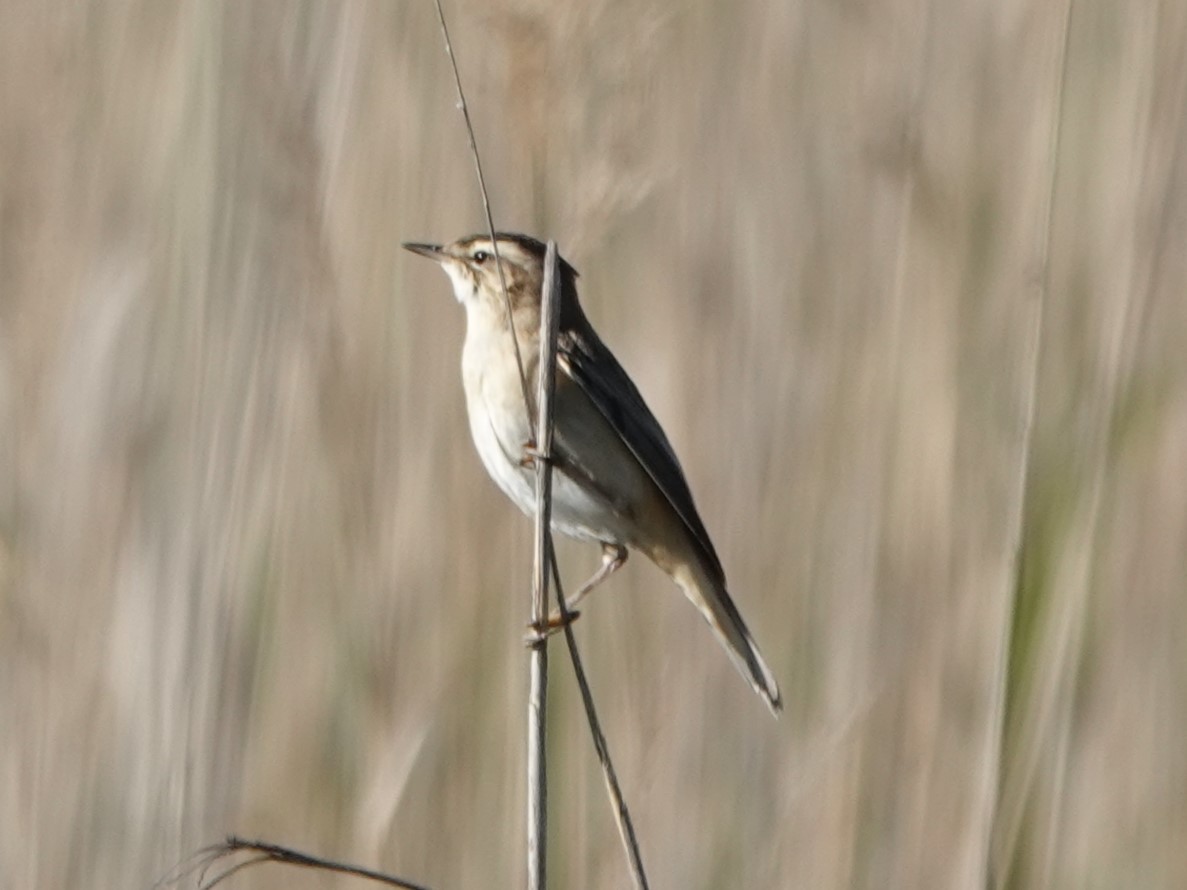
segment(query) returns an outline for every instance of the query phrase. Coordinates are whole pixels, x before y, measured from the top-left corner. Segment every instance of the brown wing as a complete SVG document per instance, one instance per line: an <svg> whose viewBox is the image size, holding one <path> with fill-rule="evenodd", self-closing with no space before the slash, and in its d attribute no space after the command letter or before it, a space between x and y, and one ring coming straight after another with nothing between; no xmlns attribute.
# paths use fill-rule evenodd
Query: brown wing
<svg viewBox="0 0 1187 890"><path fill-rule="evenodd" d="M635 386L611 352L601 341L583 316L578 315L558 336L558 364L562 372L574 380L609 423L651 478L679 516L691 537L699 546L706 560L705 564L719 584L724 585L724 572L709 536L699 516L679 462L662 429Z"/></svg>

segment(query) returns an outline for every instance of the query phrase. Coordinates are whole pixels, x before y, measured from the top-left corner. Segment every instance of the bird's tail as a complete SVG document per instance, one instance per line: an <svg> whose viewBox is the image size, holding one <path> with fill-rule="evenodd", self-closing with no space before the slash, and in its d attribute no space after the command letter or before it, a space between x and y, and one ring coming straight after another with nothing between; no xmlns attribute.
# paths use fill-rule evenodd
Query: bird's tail
<svg viewBox="0 0 1187 890"><path fill-rule="evenodd" d="M676 582L705 618L724 647L736 667L757 693L765 700L773 715L777 717L782 709L782 697L775 678L767 665L723 583L719 583L698 564L685 564L677 568L673 575Z"/></svg>

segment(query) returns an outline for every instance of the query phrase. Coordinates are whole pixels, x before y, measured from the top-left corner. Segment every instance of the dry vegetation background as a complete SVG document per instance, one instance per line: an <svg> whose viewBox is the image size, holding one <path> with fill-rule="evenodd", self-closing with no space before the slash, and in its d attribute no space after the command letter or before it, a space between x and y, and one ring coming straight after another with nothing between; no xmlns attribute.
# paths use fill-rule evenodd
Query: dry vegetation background
<svg viewBox="0 0 1187 890"><path fill-rule="evenodd" d="M749 621L783 684L788 712L774 723L672 585L639 558L591 601L577 627L655 888L1173 888L1187 884L1187 6L1178 0L1006 2L565 3L498 1L449 5L499 226L554 237L581 272L586 309L667 425ZM468 439L457 367L464 320L441 273L397 248L403 239L446 240L482 228L471 164L430 2L2 0L0 37L0 887L145 887L189 851L234 830L384 867L439 889L518 886L522 875L522 734L531 529L485 478ZM567 665L553 649L552 886L622 888L627 876ZM272 867L236 878L236 887L358 887ZM597 563L590 547L561 550L571 584Z"/></svg>

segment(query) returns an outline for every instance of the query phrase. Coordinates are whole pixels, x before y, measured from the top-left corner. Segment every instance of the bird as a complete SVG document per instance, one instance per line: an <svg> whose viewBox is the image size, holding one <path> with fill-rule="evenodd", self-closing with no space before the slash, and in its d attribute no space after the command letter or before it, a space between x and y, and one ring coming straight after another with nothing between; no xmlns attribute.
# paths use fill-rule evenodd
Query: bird
<svg viewBox="0 0 1187 890"><path fill-rule="evenodd" d="M671 444L634 383L588 321L578 299L575 268L559 257L560 296L557 368L553 401L553 482L551 528L574 539L601 545L602 561L594 575L566 601L566 613L625 563L631 549L642 553L672 579L704 617L737 669L777 717L783 703L778 685L727 589L724 571ZM467 313L461 367L468 418L474 445L490 477L514 504L531 517L536 507L532 444L535 421L535 385L539 365L545 245L534 237L512 233L467 236L446 245L406 242L403 248L438 263L451 280L454 295ZM548 621L553 627L569 619L555 614Z"/></svg>

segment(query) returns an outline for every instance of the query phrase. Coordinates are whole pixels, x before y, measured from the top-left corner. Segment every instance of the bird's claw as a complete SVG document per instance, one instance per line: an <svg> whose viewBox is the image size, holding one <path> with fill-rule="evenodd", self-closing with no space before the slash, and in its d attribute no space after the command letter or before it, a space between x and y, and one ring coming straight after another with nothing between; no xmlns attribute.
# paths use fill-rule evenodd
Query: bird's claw
<svg viewBox="0 0 1187 890"><path fill-rule="evenodd" d="M546 464L552 460L552 456L544 453L538 450L534 441L529 440L523 444L523 453L519 462L521 467L526 468L533 468L538 460Z"/></svg>
<svg viewBox="0 0 1187 890"><path fill-rule="evenodd" d="M580 611L567 611L563 613L557 612L552 612L542 627L535 622L528 625L524 635L524 644L529 648L536 648L544 644L549 637L573 623L580 615Z"/></svg>

